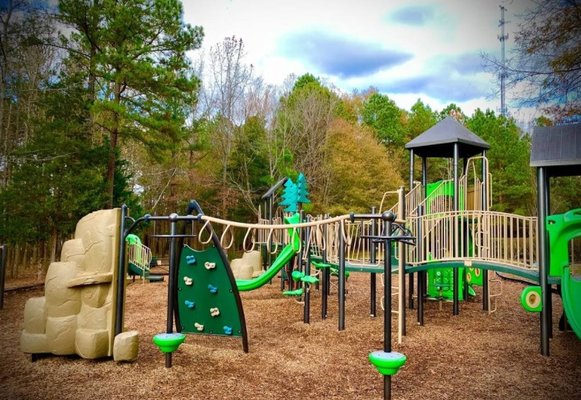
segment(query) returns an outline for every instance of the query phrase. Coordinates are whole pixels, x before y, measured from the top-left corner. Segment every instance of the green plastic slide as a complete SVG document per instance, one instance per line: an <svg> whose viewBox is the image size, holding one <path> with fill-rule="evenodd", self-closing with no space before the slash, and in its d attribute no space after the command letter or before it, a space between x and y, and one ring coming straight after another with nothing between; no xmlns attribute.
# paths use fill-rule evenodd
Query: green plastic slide
<svg viewBox="0 0 581 400"><path fill-rule="evenodd" d="M257 289L270 281L286 264L296 254L296 250L294 249L292 244L289 244L284 247L279 255L268 269L258 277L248 280L235 280L239 291L248 291Z"/></svg>
<svg viewBox="0 0 581 400"><path fill-rule="evenodd" d="M235 280L239 291L248 291L257 289L270 281L292 258L300 249L300 237L297 231L289 228L288 230L291 238L290 243L284 247L279 255L268 269L258 277L248 280ZM300 214L297 213L285 219L288 224L295 224L299 222L300 218Z"/></svg>
<svg viewBox="0 0 581 400"><path fill-rule="evenodd" d="M563 274L561 278L563 307L564 307L567 319L570 325L577 336L581 341L581 278L572 276L569 267L565 267L563 270Z"/></svg>

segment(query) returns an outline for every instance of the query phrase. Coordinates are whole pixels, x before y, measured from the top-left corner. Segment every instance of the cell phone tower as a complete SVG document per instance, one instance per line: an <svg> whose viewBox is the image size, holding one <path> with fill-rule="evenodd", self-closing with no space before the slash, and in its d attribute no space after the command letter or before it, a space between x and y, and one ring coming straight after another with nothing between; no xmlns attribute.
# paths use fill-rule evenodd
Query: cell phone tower
<svg viewBox="0 0 581 400"><path fill-rule="evenodd" d="M507 32L505 35L505 24L509 22L505 20L505 14L506 8L500 4L501 15L501 19L499 21L499 27L501 28L501 32L498 38L501 43L501 58L500 79L501 89L500 87L501 102L501 106L500 111L502 116L507 116L506 98L505 91L505 81L507 77L506 67L505 48L505 42L509 36Z"/></svg>

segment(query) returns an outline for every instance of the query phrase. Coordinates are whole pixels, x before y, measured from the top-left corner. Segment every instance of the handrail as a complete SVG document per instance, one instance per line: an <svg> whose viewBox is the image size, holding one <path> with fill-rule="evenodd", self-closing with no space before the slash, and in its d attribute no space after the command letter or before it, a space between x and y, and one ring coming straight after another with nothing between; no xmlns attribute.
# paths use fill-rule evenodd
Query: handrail
<svg viewBox="0 0 581 400"><path fill-rule="evenodd" d="M459 211L449 211L419 216L408 217L408 227L417 237L417 232L422 232L417 239L422 245L408 250L408 263L413 265L438 261L473 260L494 262L528 270L538 267L538 242L537 218L499 212L476 210L463 210Z"/></svg>

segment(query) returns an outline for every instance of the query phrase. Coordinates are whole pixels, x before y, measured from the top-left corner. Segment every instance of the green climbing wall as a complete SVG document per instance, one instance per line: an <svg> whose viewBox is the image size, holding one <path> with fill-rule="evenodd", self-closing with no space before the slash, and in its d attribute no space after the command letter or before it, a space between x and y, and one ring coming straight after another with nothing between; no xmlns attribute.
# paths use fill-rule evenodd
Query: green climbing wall
<svg viewBox="0 0 581 400"><path fill-rule="evenodd" d="M236 297L238 293L233 280L216 247L210 246L202 251L195 250L185 245L181 253L178 275L178 316L183 333L230 336L243 336L243 318L237 305Z"/></svg>

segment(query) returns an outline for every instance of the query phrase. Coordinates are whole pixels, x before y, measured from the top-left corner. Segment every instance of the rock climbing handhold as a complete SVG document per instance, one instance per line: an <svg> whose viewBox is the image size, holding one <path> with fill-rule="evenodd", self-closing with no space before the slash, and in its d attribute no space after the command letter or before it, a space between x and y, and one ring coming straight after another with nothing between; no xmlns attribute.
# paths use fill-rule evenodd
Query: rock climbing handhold
<svg viewBox="0 0 581 400"><path fill-rule="evenodd" d="M185 276L184 277L183 279L186 286L191 286L193 283L193 279L189 277Z"/></svg>
<svg viewBox="0 0 581 400"><path fill-rule="evenodd" d="M194 327L195 327L197 331L201 332L204 331L204 325L201 324L196 322L195 324L194 322Z"/></svg>
<svg viewBox="0 0 581 400"><path fill-rule="evenodd" d="M224 333L224 334L228 335L232 335L233 331L233 328L229 326L225 326L223 327Z"/></svg>
<svg viewBox="0 0 581 400"><path fill-rule="evenodd" d="M216 263L212 262L205 262L205 264L204 265L207 270L215 269L216 265Z"/></svg>
<svg viewBox="0 0 581 400"><path fill-rule="evenodd" d="M220 315L220 312L218 307L212 307L214 308L210 308L210 314L212 317L216 317Z"/></svg>
<svg viewBox="0 0 581 400"><path fill-rule="evenodd" d="M196 263L196 259L194 255L190 255L186 256L186 261L188 265L192 265Z"/></svg>
<svg viewBox="0 0 581 400"><path fill-rule="evenodd" d="M192 309L196 308L195 307L195 302L193 301L185 300L185 302L184 302L187 308Z"/></svg>
<svg viewBox="0 0 581 400"><path fill-rule="evenodd" d="M218 290L218 288L217 287L210 284L209 283L208 288L209 292L212 294L216 294Z"/></svg>

